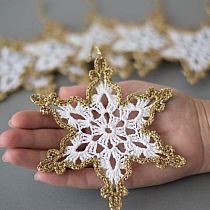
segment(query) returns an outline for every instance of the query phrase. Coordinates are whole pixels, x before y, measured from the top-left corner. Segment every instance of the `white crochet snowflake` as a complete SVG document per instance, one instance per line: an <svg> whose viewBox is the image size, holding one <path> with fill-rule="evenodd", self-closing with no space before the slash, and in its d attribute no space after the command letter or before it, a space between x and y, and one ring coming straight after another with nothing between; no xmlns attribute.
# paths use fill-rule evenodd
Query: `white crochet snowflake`
<svg viewBox="0 0 210 210"><path fill-rule="evenodd" d="M64 69L66 70L64 70L66 74L71 74L79 76L85 76L86 72L84 67L82 65L78 64L70 64L69 66Z"/></svg>
<svg viewBox="0 0 210 210"><path fill-rule="evenodd" d="M113 30L108 27L97 21L95 21L89 28L86 32L79 34L73 34L73 33L66 36L66 41L74 45L80 49L76 57L77 60L80 61L87 61L89 58L91 54L92 47L95 45L102 47L109 45L113 42L116 37L116 36Z"/></svg>
<svg viewBox="0 0 210 210"><path fill-rule="evenodd" d="M54 79L53 75L26 75L24 78L24 80L23 87L28 90L37 93L48 94L53 91L55 91L55 86Z"/></svg>
<svg viewBox="0 0 210 210"><path fill-rule="evenodd" d="M116 31L120 38L113 44L113 50L119 52L125 52L123 53L130 52L140 52L145 53L150 51L151 50L158 50L158 51L164 47L165 47L168 42L168 41L155 27L152 23L149 22L141 26L134 25L132 26L120 25L116 26Z"/></svg>
<svg viewBox="0 0 210 210"><path fill-rule="evenodd" d="M74 56L76 51L75 48L58 40L52 39L46 39L48 40L32 43L28 43L30 44L25 45L24 50L25 52L29 53L37 58L35 64L35 71L42 72L47 72L55 70L57 68L61 67L68 58Z"/></svg>
<svg viewBox="0 0 210 210"><path fill-rule="evenodd" d="M25 82L26 82L30 85L35 89L42 88L46 87L46 89L50 82L49 81L49 80L48 76L43 75L39 77L32 77L32 76L27 78Z"/></svg>
<svg viewBox="0 0 210 210"><path fill-rule="evenodd" d="M128 63L128 59L125 55L116 53L110 53L108 54L107 55L107 59L108 61L111 65L112 66L115 68L119 68L121 69L126 68L129 62Z"/></svg>
<svg viewBox="0 0 210 210"><path fill-rule="evenodd" d="M172 41L172 45L168 47L164 50L161 53L164 58L180 60L184 64L186 63L188 69L194 72L199 72L207 69L210 65L210 26L206 26L195 32L177 31L179 30L171 29L167 32L169 36Z"/></svg>
<svg viewBox="0 0 210 210"><path fill-rule="evenodd" d="M7 47L3 47L0 51L0 94L1 92L3 93L11 91L17 88L21 85L22 80L21 79L22 75L25 73L26 67L30 65L31 60L30 56L26 55L23 53L16 51L13 49Z"/></svg>
<svg viewBox="0 0 210 210"><path fill-rule="evenodd" d="M138 157L143 156L147 158L153 157L157 157L160 152L155 142L151 142L151 138L150 136L140 132L140 128L145 121L145 118L149 117L151 105L149 105L150 101L142 99L137 101L136 104L130 103L124 106L119 105L118 98L113 92L112 88L105 82L101 82L96 88L96 92L92 97L92 101L89 106L85 106L79 103L75 106L70 104L66 105L60 105L56 107L56 110L59 114L61 118L67 120L68 125L74 126L77 130L77 134L71 141L70 145L66 147L66 150L64 154L65 160L75 163L81 162L93 157L95 157L99 160L102 167L105 171L106 176L112 184L117 184L120 179L123 175L123 170L125 170L125 162L131 155Z"/></svg>

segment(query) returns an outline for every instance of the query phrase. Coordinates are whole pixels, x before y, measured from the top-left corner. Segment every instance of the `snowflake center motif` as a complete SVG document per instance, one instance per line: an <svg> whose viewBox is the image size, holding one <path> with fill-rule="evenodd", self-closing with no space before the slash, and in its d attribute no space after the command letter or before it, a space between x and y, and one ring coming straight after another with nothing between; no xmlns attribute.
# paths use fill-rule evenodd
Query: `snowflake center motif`
<svg viewBox="0 0 210 210"><path fill-rule="evenodd" d="M55 93L48 96L37 94L32 96L32 101L41 107L42 114L52 114L60 127L68 130L68 133L61 141L59 150L54 149L48 150L46 159L40 162L37 169L44 172L50 172L54 171L58 174L63 174L67 168L78 170L92 164L96 174L103 180L104 185L101 191L101 195L109 200L109 206L111 210L120 210L122 206L122 197L127 196L127 190L124 185L124 183L132 173L131 162L134 161L142 164L151 162L155 163L157 167L163 168L170 165L177 168L184 166L186 161L183 157L176 155L174 149L169 145L163 145L156 131L150 131L147 127L153 123L155 112L160 112L164 110L166 101L172 96L172 90L167 88L159 90L150 87L144 94L130 94L124 100L122 97L122 92L120 87L111 81L112 69L108 64L106 60L98 49L96 56L94 67L89 73L90 83L87 90L85 99L75 96L65 100L59 99Z"/></svg>

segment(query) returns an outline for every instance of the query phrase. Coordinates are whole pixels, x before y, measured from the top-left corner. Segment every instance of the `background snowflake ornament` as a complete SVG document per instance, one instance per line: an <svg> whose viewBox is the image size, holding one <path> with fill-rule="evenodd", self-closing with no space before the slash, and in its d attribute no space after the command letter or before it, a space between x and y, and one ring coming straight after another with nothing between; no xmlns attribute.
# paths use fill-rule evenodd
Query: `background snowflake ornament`
<svg viewBox="0 0 210 210"><path fill-rule="evenodd" d="M160 112L164 110L166 101L172 96L172 89L166 89L157 90L150 88L143 94L130 94L123 100L122 95L121 88L111 80L112 70L105 59L98 50L93 70L89 72L90 82L87 90L85 99L78 97L73 97L63 100L59 99L55 93L46 96L38 94L33 95L31 98L34 103L40 106L42 114L52 114L55 120L60 127L68 130L68 133L61 141L59 150L52 149L47 152L47 157L38 166L38 170L45 172L50 172L54 171L58 174L63 174L67 168L78 170L83 168L88 165L92 164L97 174L105 184L101 190L101 195L109 200L109 206L111 210L120 210L122 206L122 197L127 195L127 190L124 185L125 180L132 174L131 162L134 161L142 164L151 162L155 163L157 167L163 168L167 166L180 167L184 166L186 162L184 158L175 154L174 150L171 146L162 144L160 138L156 132L148 130L148 128L154 120L155 112Z"/></svg>
<svg viewBox="0 0 210 210"><path fill-rule="evenodd" d="M130 54L134 59L134 66L138 71L140 76L144 76L157 67L161 60L161 51L167 47L170 42L169 38L165 34L166 27L164 18L159 8L158 8L149 16L145 22L140 25L136 24L125 24L117 23L115 29L118 37L112 47L114 52Z"/></svg>
<svg viewBox="0 0 210 210"><path fill-rule="evenodd" d="M76 51L74 47L71 46L53 38L48 38L45 40L37 41L37 42L25 44L24 51L30 54L35 57L36 57L36 60L34 66L34 71L38 73L48 73L58 69L62 67L66 61L74 56Z"/></svg>
<svg viewBox="0 0 210 210"><path fill-rule="evenodd" d="M8 94L13 92L19 88L22 84L23 80L23 76L26 72L27 68L29 68L32 64L32 58L21 51L21 44L17 42L18 43L14 43L7 40L1 40L0 49L0 100L3 100Z"/></svg>
<svg viewBox="0 0 210 210"><path fill-rule="evenodd" d="M67 61L59 71L61 74L68 77L70 81L77 82L79 84L87 84L88 82L88 67L88 63L84 64L74 63L76 62L71 62L71 63Z"/></svg>
<svg viewBox="0 0 210 210"><path fill-rule="evenodd" d="M132 65L132 58L128 55L122 54L120 53L108 52L106 53L105 53L108 63L113 67L116 72L114 72L122 78L128 78L131 74L133 70Z"/></svg>
<svg viewBox="0 0 210 210"><path fill-rule="evenodd" d="M48 94L52 92L55 91L56 87L53 75L26 75L24 78L23 87L27 90L35 92L33 93Z"/></svg>
<svg viewBox="0 0 210 210"><path fill-rule="evenodd" d="M144 53L137 52L133 55L134 61L134 66L138 71L139 76L142 77L146 76L146 75L157 67L161 62L160 56L159 56L155 50L151 50L150 52Z"/></svg>
<svg viewBox="0 0 210 210"><path fill-rule="evenodd" d="M196 83L200 79L205 77L210 67L210 23L205 23L200 28L193 30L180 30L170 27L168 28L167 33L172 43L171 45L161 52L162 57L167 60L172 61L179 61L183 68L183 72L189 82L192 84Z"/></svg>
<svg viewBox="0 0 210 210"><path fill-rule="evenodd" d="M90 60L90 57L91 51L94 45L96 45L100 47L100 48L104 48L111 47L112 44L116 38L116 35L113 29L113 23L112 21L108 21L98 16L94 16L92 19L91 23L85 31L80 33L69 33L66 37L66 41L72 45L78 48L78 52L76 56L76 58L77 62L81 63L86 62Z"/></svg>

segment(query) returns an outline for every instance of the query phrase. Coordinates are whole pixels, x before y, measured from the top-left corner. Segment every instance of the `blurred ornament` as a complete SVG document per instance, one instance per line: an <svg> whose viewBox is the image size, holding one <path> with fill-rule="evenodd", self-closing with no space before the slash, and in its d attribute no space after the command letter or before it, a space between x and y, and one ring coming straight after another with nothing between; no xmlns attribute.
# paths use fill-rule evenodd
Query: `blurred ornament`
<svg viewBox="0 0 210 210"><path fill-rule="evenodd" d="M0 101L4 99L10 94L14 92L22 86L24 76L27 70L27 68L30 68L32 64L32 58L29 56L22 52L22 46L20 42L14 42L2 39L0 41Z"/></svg>

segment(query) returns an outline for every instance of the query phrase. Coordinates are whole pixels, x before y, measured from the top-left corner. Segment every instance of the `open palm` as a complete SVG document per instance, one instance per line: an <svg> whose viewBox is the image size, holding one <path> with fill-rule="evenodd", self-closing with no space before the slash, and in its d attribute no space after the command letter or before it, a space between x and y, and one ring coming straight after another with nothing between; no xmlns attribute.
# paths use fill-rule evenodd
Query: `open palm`
<svg viewBox="0 0 210 210"><path fill-rule="evenodd" d="M205 165L205 160L203 137L201 129L201 121L199 113L200 101L187 96L181 92L174 90L174 96L167 104L165 111L156 114L155 120L150 129L157 131L164 143L172 145L176 149L176 153L184 157L187 161L186 167L177 169L170 167L163 170L158 168L153 164L140 165L133 162L133 174L126 182L127 187L132 188L155 185L164 183L178 179L183 177L208 171ZM34 111L24 111L14 114L10 122L13 128L1 134L0 139L0 145L8 148L3 156L3 160L9 163L36 170L38 163L45 158L47 150L53 148L59 148L59 143L62 137L66 134L65 130L59 128L52 117L48 116L43 116L40 112ZM90 166L79 171L67 170L67 172L61 176L54 173L48 173L36 172L35 179L51 184L56 185L84 188L98 188L102 186L100 179L96 176L93 168ZM127 81L119 83L124 97L129 94L135 92L142 93L151 86L159 89L163 87L149 83L138 81ZM85 97L85 87L79 86L65 87L60 90L60 98L66 98L75 95Z"/></svg>

